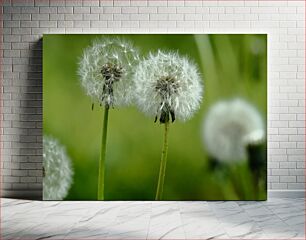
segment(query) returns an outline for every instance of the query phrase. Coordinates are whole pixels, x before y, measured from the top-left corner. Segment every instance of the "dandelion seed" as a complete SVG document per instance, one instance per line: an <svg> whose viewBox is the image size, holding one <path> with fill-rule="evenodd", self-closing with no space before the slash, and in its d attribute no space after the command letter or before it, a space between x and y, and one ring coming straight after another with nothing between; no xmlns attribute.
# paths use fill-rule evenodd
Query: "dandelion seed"
<svg viewBox="0 0 306 240"><path fill-rule="evenodd" d="M72 171L71 161L67 154L65 148L57 140L53 138L48 136L44 136L43 139L43 192L43 200L60 200L64 199L67 195L69 190L72 183L73 169Z"/></svg>
<svg viewBox="0 0 306 240"><path fill-rule="evenodd" d="M207 150L210 155L218 160L223 162L240 161L247 159L247 146L264 140L265 136L264 124L261 115L254 106L241 99L236 99L228 101L222 101L217 103L210 108L203 123L203 139Z"/></svg>

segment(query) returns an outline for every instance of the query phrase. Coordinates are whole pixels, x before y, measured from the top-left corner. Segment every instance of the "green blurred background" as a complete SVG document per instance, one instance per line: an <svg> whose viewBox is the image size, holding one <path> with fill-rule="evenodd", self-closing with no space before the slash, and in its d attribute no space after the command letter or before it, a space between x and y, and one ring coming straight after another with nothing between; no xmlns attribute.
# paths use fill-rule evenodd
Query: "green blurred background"
<svg viewBox="0 0 306 240"><path fill-rule="evenodd" d="M201 72L204 86L204 96L201 107L192 119L184 123L178 121L170 125L168 158L163 199L168 200L249 200L266 198L266 173L259 180L259 189L255 190L252 174L246 162L211 169L201 136L202 122L209 107L217 101L237 97L243 98L255 105L266 122L267 118L267 34L247 34L171 35L160 34L156 35L144 34L146 35L119 35L133 42L143 56L158 49L179 51L181 55L186 55L197 64ZM77 74L78 62L84 49L95 39L106 35L80 35L44 35L43 40L43 130L45 134L55 137L65 146L73 162L74 174L73 184L66 200L96 200L97 192L98 166L102 129L103 109L96 104L92 112L91 107L92 101L83 91ZM110 112L107 145L105 191L105 200L153 200L156 192L163 136L163 127L132 106L127 108L113 109Z"/></svg>

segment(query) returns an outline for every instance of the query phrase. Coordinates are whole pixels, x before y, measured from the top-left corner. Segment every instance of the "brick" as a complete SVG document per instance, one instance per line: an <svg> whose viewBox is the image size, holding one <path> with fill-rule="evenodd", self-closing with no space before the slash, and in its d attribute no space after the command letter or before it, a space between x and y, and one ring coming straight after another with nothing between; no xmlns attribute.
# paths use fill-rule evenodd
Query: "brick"
<svg viewBox="0 0 306 240"><path fill-rule="evenodd" d="M285 176L283 175L288 176L289 174L289 173L288 169L272 169L272 175L276 175Z"/></svg>
<svg viewBox="0 0 306 240"><path fill-rule="evenodd" d="M57 22L55 21L39 21L39 26L42 27L48 28L52 27L56 27L57 26Z"/></svg>
<svg viewBox="0 0 306 240"><path fill-rule="evenodd" d="M32 14L32 20L49 20L49 14Z"/></svg>
<svg viewBox="0 0 306 240"><path fill-rule="evenodd" d="M194 28L194 21L176 21L178 22L174 22L174 24L176 23L178 28Z"/></svg>
<svg viewBox="0 0 306 240"><path fill-rule="evenodd" d="M4 14L9 13L21 13L21 7L14 7L8 6L4 6L3 8L3 12Z"/></svg>
<svg viewBox="0 0 306 240"><path fill-rule="evenodd" d="M28 170L28 172L29 176L40 177L44 176L43 175L43 171L41 170Z"/></svg>
<svg viewBox="0 0 306 240"><path fill-rule="evenodd" d="M132 17L133 15L138 13L138 8L136 7L125 7L121 9L121 13L126 14L131 14Z"/></svg>
<svg viewBox="0 0 306 240"><path fill-rule="evenodd" d="M158 23L158 27L161 28L175 28L177 26L177 22L175 21L159 21Z"/></svg>
<svg viewBox="0 0 306 240"><path fill-rule="evenodd" d="M285 6L287 7L280 7L279 9L279 13L280 13L284 14L285 13L295 14L297 12L297 8L295 7L289 7Z"/></svg>
<svg viewBox="0 0 306 240"><path fill-rule="evenodd" d="M272 162L268 163L268 168L275 169L275 168L279 168L279 163L277 162Z"/></svg>
<svg viewBox="0 0 306 240"><path fill-rule="evenodd" d="M11 176L18 177L23 177L28 175L28 171L26 170L14 170L14 168L11 172Z"/></svg>
<svg viewBox="0 0 306 240"><path fill-rule="evenodd" d="M157 13L157 7L139 7L138 10L139 13Z"/></svg>
<svg viewBox="0 0 306 240"><path fill-rule="evenodd" d="M39 8L37 7L22 7L21 9L21 13L31 13L31 14L35 13L39 13Z"/></svg>
<svg viewBox="0 0 306 240"><path fill-rule="evenodd" d="M139 21L123 21L121 24L122 27L125 28L135 28L139 27Z"/></svg>
<svg viewBox="0 0 306 240"><path fill-rule="evenodd" d="M108 14L117 13L121 13L121 8L119 7L105 7L103 11L103 13Z"/></svg>
<svg viewBox="0 0 306 240"><path fill-rule="evenodd" d="M36 177L30 177L26 176L28 177L20 177L20 181L23 183L31 183L36 182Z"/></svg>
<svg viewBox="0 0 306 240"><path fill-rule="evenodd" d="M17 35L22 35L31 34L31 28L13 28L12 31L13 36L14 34Z"/></svg>
<svg viewBox="0 0 306 240"><path fill-rule="evenodd" d="M281 189L279 190L283 189L287 189L288 186L287 183L272 183L272 189L278 190Z"/></svg>
<svg viewBox="0 0 306 240"><path fill-rule="evenodd" d="M66 5L66 1L60 0L50 0L50 6L59 6L64 7Z"/></svg>
<svg viewBox="0 0 306 240"><path fill-rule="evenodd" d="M94 28L106 28L107 26L107 22L105 21L91 21L91 27Z"/></svg>
<svg viewBox="0 0 306 240"><path fill-rule="evenodd" d="M2 176L13 176L12 173L13 172L9 169L2 169L1 172Z"/></svg>
<svg viewBox="0 0 306 240"><path fill-rule="evenodd" d="M34 0L14 0L13 2L12 0L12 5L15 6L34 6Z"/></svg>
<svg viewBox="0 0 306 240"><path fill-rule="evenodd" d="M230 27L234 27L234 22L232 21L211 21L210 23L210 27L215 28L219 28Z"/></svg>
<svg viewBox="0 0 306 240"><path fill-rule="evenodd" d="M73 7L58 7L57 12L59 14L72 14L73 12Z"/></svg>
<svg viewBox="0 0 306 240"><path fill-rule="evenodd" d="M296 181L296 176L280 176L280 182L291 183L295 183Z"/></svg>
<svg viewBox="0 0 306 240"><path fill-rule="evenodd" d="M90 7L74 7L73 10L74 13L81 13L86 14L90 13Z"/></svg>
<svg viewBox="0 0 306 240"><path fill-rule="evenodd" d="M5 28L8 27L6 28L11 28L20 27L20 21L4 21L3 23L3 27Z"/></svg>
<svg viewBox="0 0 306 240"><path fill-rule="evenodd" d="M280 162L280 168L296 168L296 163L294 162Z"/></svg>
<svg viewBox="0 0 306 240"><path fill-rule="evenodd" d="M92 0L88 1L81 1L83 2L83 6L91 6L89 7L93 6L98 7L99 5L104 6L102 5L106 4L106 2L110 2L111 6L113 4L112 0L108 1L109 0L101 0L99 3L99 0Z"/></svg>
<svg viewBox="0 0 306 240"><path fill-rule="evenodd" d="M35 4L33 5L38 6L49 6L50 2L49 4L49 0L35 0Z"/></svg>
<svg viewBox="0 0 306 240"><path fill-rule="evenodd" d="M185 18L184 14L169 14L168 17L170 21L180 21L184 20L184 16Z"/></svg>
<svg viewBox="0 0 306 240"><path fill-rule="evenodd" d="M279 181L279 176L269 176L268 179L269 182L274 183L278 183Z"/></svg>
<svg viewBox="0 0 306 240"><path fill-rule="evenodd" d="M5 57L20 57L20 51L18 50L4 50L3 55Z"/></svg>
<svg viewBox="0 0 306 240"><path fill-rule="evenodd" d="M163 13L161 14L169 13L167 14L176 13L176 7L158 7L158 13Z"/></svg>
<svg viewBox="0 0 306 240"><path fill-rule="evenodd" d="M3 179L4 182L9 183L15 183L20 181L20 178L15 176L4 176Z"/></svg>
<svg viewBox="0 0 306 240"><path fill-rule="evenodd" d="M148 6L167 6L167 1L157 0L148 0Z"/></svg>
<svg viewBox="0 0 306 240"><path fill-rule="evenodd" d="M103 8L101 7L91 7L90 10L91 13L98 13L103 14Z"/></svg>
<svg viewBox="0 0 306 240"><path fill-rule="evenodd" d="M186 21L195 20L199 21L202 20L202 14L185 14L185 19Z"/></svg>
<svg viewBox="0 0 306 240"><path fill-rule="evenodd" d="M185 0L185 5L186 7L190 6L194 6L198 7L202 6L202 2L204 1L198 0Z"/></svg>
<svg viewBox="0 0 306 240"><path fill-rule="evenodd" d="M152 21L158 20L163 21L168 20L168 14L150 14L150 20L154 20Z"/></svg>
<svg viewBox="0 0 306 240"><path fill-rule="evenodd" d="M249 7L235 7L234 10L235 13L243 14L246 13L250 13L251 12L251 8Z"/></svg>
<svg viewBox="0 0 306 240"><path fill-rule="evenodd" d="M40 27L42 28L32 28L32 34L38 35L39 36L40 35L41 36L45 33L50 33L49 30L50 29L45 27L45 28Z"/></svg>
<svg viewBox="0 0 306 240"><path fill-rule="evenodd" d="M65 18L65 14L51 14L49 20L53 21L54 20L64 20Z"/></svg>
<svg viewBox="0 0 306 240"><path fill-rule="evenodd" d="M31 14L15 14L12 16L12 20L31 20Z"/></svg>
<svg viewBox="0 0 306 240"><path fill-rule="evenodd" d="M225 0L221 1L218 1L219 6L243 6L244 4L244 2L236 1L230 1Z"/></svg>
<svg viewBox="0 0 306 240"><path fill-rule="evenodd" d="M196 12L195 7L177 7L177 13L192 14Z"/></svg>
<svg viewBox="0 0 306 240"><path fill-rule="evenodd" d="M158 26L158 21L140 21L140 28L157 28Z"/></svg>
<svg viewBox="0 0 306 240"><path fill-rule="evenodd" d="M140 20L138 21L146 20L144 21L149 20L149 14L133 14L130 16L130 20Z"/></svg>
<svg viewBox="0 0 306 240"><path fill-rule="evenodd" d="M130 15L126 14L114 14L113 18L114 16L114 20L117 20L115 21L120 20L130 20Z"/></svg>
<svg viewBox="0 0 306 240"><path fill-rule="evenodd" d="M288 189L301 189L305 190L305 183L288 183Z"/></svg>
<svg viewBox="0 0 306 240"><path fill-rule="evenodd" d="M65 14L65 20L82 20L82 16L83 18L82 14Z"/></svg>
<svg viewBox="0 0 306 240"><path fill-rule="evenodd" d="M196 13L204 14L208 14L210 10L210 8L206 7L197 7L196 9Z"/></svg>
<svg viewBox="0 0 306 240"><path fill-rule="evenodd" d="M216 14L204 14L203 16L202 14L202 19L205 20L210 20L208 21L214 20L218 20L218 16L220 15Z"/></svg>
<svg viewBox="0 0 306 240"><path fill-rule="evenodd" d="M85 21L88 20L99 20L99 14L83 14L83 18Z"/></svg>
<svg viewBox="0 0 306 240"><path fill-rule="evenodd" d="M58 23L57 23L59 28L66 28L73 27L73 21L58 21Z"/></svg>
<svg viewBox="0 0 306 240"><path fill-rule="evenodd" d="M113 20L113 14L100 14L99 16L99 20L102 21Z"/></svg>
<svg viewBox="0 0 306 240"><path fill-rule="evenodd" d="M279 130L279 134L287 134L285 135L290 134L297 134L297 129L295 128L280 128Z"/></svg>
<svg viewBox="0 0 306 240"><path fill-rule="evenodd" d="M40 8L40 13L51 14L56 14L57 12L57 7L40 7L39 10Z"/></svg>
<svg viewBox="0 0 306 240"><path fill-rule="evenodd" d="M116 0L118 1L114 1L113 4L115 6L130 6L130 1L128 0Z"/></svg>
<svg viewBox="0 0 306 240"><path fill-rule="evenodd" d="M301 176L305 175L305 169L289 169L289 175L294 176L299 176L297 175Z"/></svg>
<svg viewBox="0 0 306 240"><path fill-rule="evenodd" d="M219 15L219 20L223 20L227 21L234 20L243 20L243 16L238 14L221 14L223 15Z"/></svg>
<svg viewBox="0 0 306 240"><path fill-rule="evenodd" d="M69 0L67 1L66 1L65 5L68 6L77 7L78 6L82 6L82 1L76 0Z"/></svg>
<svg viewBox="0 0 306 240"><path fill-rule="evenodd" d="M81 28L89 28L90 26L90 21L74 21L74 27Z"/></svg>

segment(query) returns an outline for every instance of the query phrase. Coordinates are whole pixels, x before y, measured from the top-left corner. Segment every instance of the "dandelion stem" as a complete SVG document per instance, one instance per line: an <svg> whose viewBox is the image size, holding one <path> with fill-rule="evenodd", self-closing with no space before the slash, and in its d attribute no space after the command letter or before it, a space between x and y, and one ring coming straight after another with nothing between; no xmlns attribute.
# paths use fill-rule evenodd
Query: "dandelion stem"
<svg viewBox="0 0 306 240"><path fill-rule="evenodd" d="M169 125L169 121L167 118L167 120L164 124L165 127L164 132L164 140L162 152L161 157L160 167L159 174L158 183L155 200L162 200L163 190L165 176L167 159L168 145L168 139Z"/></svg>
<svg viewBox="0 0 306 240"><path fill-rule="evenodd" d="M99 168L98 187L98 197L97 195L98 200L104 200L104 188L105 170L105 165L106 147L107 133L108 121L108 117L109 107L107 104L105 107L104 114L103 127L102 132L101 149L99 163Z"/></svg>

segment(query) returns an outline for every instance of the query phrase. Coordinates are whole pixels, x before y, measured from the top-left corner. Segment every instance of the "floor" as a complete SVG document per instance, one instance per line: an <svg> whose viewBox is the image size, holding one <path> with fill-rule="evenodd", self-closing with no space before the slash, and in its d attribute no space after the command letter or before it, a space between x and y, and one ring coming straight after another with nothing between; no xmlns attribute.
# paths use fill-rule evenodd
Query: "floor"
<svg viewBox="0 0 306 240"><path fill-rule="evenodd" d="M9 199L1 198L1 225L2 239L123 239L245 239L305 239L305 199L283 199L275 198L265 202L238 202L234 201L224 202L49 202Z"/></svg>

